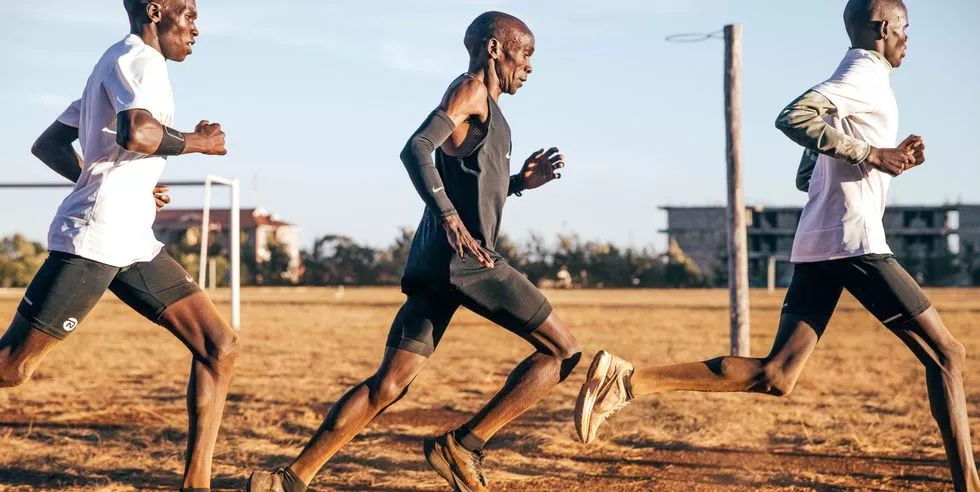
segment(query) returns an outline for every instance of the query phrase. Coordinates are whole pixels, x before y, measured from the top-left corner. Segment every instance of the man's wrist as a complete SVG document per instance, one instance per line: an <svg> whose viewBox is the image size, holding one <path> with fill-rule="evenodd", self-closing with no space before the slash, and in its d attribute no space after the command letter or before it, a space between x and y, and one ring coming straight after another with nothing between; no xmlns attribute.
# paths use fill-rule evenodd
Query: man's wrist
<svg viewBox="0 0 980 492"><path fill-rule="evenodd" d="M522 174L521 173L510 176L508 190L508 195L522 196L522 192L526 190Z"/></svg>
<svg viewBox="0 0 980 492"><path fill-rule="evenodd" d="M871 154L873 147L866 142L859 141L855 144L856 152L856 158L852 160L853 164L856 165L865 162Z"/></svg>
<svg viewBox="0 0 980 492"><path fill-rule="evenodd" d="M440 223L445 224L451 221L458 220L458 212L454 209L441 213Z"/></svg>
<svg viewBox="0 0 980 492"><path fill-rule="evenodd" d="M206 141L206 137L201 136L196 132L191 133L185 133L186 145L183 154L200 153L205 149Z"/></svg>

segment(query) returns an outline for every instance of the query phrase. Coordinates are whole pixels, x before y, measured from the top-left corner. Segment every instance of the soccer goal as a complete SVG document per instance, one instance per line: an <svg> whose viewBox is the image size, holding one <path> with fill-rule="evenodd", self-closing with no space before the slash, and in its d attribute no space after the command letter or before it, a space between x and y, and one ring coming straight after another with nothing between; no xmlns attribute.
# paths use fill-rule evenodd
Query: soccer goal
<svg viewBox="0 0 980 492"><path fill-rule="evenodd" d="M213 186L227 186L230 190L229 246L230 274L229 284L230 290L230 324L236 330L240 329L241 324L240 299L240 249L241 245L239 180L209 175L202 181L178 181L159 183L173 188L180 187L204 187L204 205L202 211L200 247L200 266L198 282L202 289L206 289L210 224L210 216L212 197ZM25 189L70 188L75 186L71 183L0 183L0 189Z"/></svg>

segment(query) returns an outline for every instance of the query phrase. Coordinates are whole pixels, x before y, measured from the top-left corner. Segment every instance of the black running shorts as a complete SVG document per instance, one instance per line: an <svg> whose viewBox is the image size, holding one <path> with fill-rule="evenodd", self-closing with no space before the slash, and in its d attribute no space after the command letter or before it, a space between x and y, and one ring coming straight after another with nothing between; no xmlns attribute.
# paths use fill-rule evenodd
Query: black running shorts
<svg viewBox="0 0 980 492"><path fill-rule="evenodd" d="M157 322L166 308L178 301L201 290L181 265L162 250L153 260L120 268L62 252L51 252L33 279L16 311L35 328L59 339L63 339L73 331L95 305L107 289L111 291L132 308L152 321Z"/></svg>
<svg viewBox="0 0 980 492"><path fill-rule="evenodd" d="M523 275L513 268L502 258L497 257L493 268L485 268L472 258L465 262L455 260L450 264L452 286L447 289L434 289L422 283L407 281L403 282L403 290L409 297L396 316L388 336L386 346L416 353L427 357L432 354L443 335L453 315L459 306L464 306L487 319L522 337L527 336L540 326L552 312L552 308L545 296Z"/></svg>
<svg viewBox="0 0 980 492"><path fill-rule="evenodd" d="M893 326L912 319L927 310L932 305L920 287L891 254L868 254L855 257L817 262L796 264L793 276L782 309L783 316L794 316L806 322L818 330L823 330L831 318L843 289L847 290L880 321L887 326Z"/></svg>

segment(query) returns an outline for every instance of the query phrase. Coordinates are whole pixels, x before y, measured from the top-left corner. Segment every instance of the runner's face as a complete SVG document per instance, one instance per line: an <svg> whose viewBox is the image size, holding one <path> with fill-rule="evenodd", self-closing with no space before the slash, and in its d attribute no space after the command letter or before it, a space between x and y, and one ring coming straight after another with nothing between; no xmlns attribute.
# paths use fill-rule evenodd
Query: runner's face
<svg viewBox="0 0 980 492"><path fill-rule="evenodd" d="M899 67L906 54L908 38L907 31L909 25L907 12L905 8L897 8L896 6L888 17L883 40L884 46L882 55L886 58L893 67Z"/></svg>
<svg viewBox="0 0 980 492"><path fill-rule="evenodd" d="M192 53L192 47L199 33L196 24L197 15L196 0L170 0L166 8L162 9L163 15L158 24L158 28L161 51L165 58L178 62L182 61Z"/></svg>
<svg viewBox="0 0 980 492"><path fill-rule="evenodd" d="M509 43L505 44L497 64L498 68L498 76L501 82L501 89L508 94L515 94L524 84L532 71L531 58L534 52L534 36L530 33L522 33Z"/></svg>

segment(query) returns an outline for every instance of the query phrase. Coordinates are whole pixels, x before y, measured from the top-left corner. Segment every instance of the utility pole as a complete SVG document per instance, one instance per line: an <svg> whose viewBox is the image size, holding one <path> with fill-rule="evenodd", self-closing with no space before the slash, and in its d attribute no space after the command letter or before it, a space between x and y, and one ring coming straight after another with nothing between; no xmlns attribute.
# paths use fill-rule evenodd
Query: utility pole
<svg viewBox="0 0 980 492"><path fill-rule="evenodd" d="M746 357L750 356L750 343L747 236L745 207L741 184L742 179L741 126L741 64L742 46L741 39L742 29L740 24L732 24L724 26L725 55L724 85L725 105L727 182L728 200L727 214L729 287L730 301L730 330L731 354Z"/></svg>

